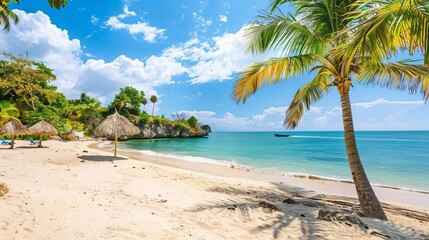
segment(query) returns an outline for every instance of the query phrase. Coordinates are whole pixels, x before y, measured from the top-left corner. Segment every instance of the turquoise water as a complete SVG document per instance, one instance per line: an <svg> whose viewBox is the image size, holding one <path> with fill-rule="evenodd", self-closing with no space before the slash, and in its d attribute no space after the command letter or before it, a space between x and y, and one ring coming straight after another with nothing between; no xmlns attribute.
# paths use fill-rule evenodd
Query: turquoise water
<svg viewBox="0 0 429 240"><path fill-rule="evenodd" d="M290 137L275 137L273 132L214 132L205 138L179 139L165 139L128 141L123 143L127 148L142 150L147 153L158 153L177 156L193 161L232 162L250 167L291 174L300 173L325 177L343 179L351 179L344 146L343 132L290 132ZM361 158L371 183L423 190L429 190L429 131L378 131L376 132L357 132L356 137Z"/></svg>

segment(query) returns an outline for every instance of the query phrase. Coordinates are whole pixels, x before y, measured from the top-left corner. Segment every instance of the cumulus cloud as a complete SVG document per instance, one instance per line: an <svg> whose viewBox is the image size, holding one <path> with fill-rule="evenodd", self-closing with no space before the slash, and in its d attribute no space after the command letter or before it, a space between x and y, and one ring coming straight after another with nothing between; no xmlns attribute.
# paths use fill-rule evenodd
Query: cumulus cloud
<svg viewBox="0 0 429 240"><path fill-rule="evenodd" d="M164 39L165 37L164 35L165 29L159 29L156 27L150 26L148 22L139 22L131 24L122 22L122 20L128 17L132 17L138 15L134 12L128 10L128 6L125 5L123 13L119 15L115 16L111 16L105 23L105 25L110 27L113 30L126 30L135 38L143 34L143 39L148 42L152 43L156 41L156 39Z"/></svg>
<svg viewBox="0 0 429 240"><path fill-rule="evenodd" d="M261 121L265 120L265 118L269 115L276 114L280 114L284 116L286 112L288 107L287 106L285 107L271 107L267 109L264 110L262 114L257 114L252 116L253 119L257 121Z"/></svg>
<svg viewBox="0 0 429 240"><path fill-rule="evenodd" d="M175 45L167 49L163 53L163 55L176 59L177 61L186 62L189 67L187 72L190 78L189 83L196 84L218 81L223 81L232 79L233 75L239 72L245 67L255 60L245 53L244 45L241 41L245 26L236 33L229 33L222 36L215 37L208 41L201 41L197 38L194 38L182 44Z"/></svg>

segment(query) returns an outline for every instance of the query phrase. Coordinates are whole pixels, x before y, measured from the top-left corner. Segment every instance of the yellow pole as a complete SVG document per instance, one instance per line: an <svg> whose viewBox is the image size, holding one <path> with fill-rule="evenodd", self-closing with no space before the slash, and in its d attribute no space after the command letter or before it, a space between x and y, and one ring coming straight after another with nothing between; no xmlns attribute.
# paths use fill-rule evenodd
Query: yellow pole
<svg viewBox="0 0 429 240"><path fill-rule="evenodd" d="M114 157L118 156L117 155L117 142L118 144L117 134L115 134L115 142L114 153Z"/></svg>

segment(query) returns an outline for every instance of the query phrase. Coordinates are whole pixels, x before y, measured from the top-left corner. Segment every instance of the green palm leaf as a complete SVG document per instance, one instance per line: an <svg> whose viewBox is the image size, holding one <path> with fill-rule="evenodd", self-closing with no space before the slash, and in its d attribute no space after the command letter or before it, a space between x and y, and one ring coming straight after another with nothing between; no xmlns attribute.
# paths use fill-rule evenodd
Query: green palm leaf
<svg viewBox="0 0 429 240"><path fill-rule="evenodd" d="M370 62L364 65L361 72L357 77L357 81L366 85L379 86L387 88L402 90L402 91L407 90L412 93L420 92L423 96L424 100L428 102L429 96L429 66L425 65L410 64L406 61L400 61L402 62L380 63Z"/></svg>
<svg viewBox="0 0 429 240"><path fill-rule="evenodd" d="M308 53L316 53L323 54L326 41L320 38L320 36L311 31L307 26L301 24L301 23L291 16L287 17L264 12L266 14L260 17L261 21L256 21L245 33L244 37L246 44L247 51L253 53L260 53L269 50L280 50L284 53L286 53L290 56Z"/></svg>
<svg viewBox="0 0 429 240"><path fill-rule="evenodd" d="M296 128L298 124L302 118L305 110L310 110L310 106L325 96L330 88L331 77L329 76L332 74L324 69L321 69L314 79L310 82L301 87L296 93L286 113L286 117L284 123L287 128L292 129Z"/></svg>

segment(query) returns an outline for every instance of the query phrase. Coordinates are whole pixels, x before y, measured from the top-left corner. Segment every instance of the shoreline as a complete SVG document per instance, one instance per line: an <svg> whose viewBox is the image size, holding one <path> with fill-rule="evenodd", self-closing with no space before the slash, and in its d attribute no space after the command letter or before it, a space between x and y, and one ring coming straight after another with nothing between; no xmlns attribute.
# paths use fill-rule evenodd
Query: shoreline
<svg viewBox="0 0 429 240"><path fill-rule="evenodd" d="M335 179L303 174L293 174L289 175L275 174L242 165L239 165L245 168L236 167L232 167L222 163L218 163L191 161L183 159L178 156L167 155L154 152L156 155L149 154L122 146L122 148L118 150L118 154L134 159L164 166L177 168L195 172L208 174L214 176L244 179L254 181L266 183L286 183L291 186L313 191L317 193L357 198L353 182L349 180ZM424 209L429 209L429 192L422 190L417 190L379 184L372 184L373 187L380 201L393 204L412 207L418 207ZM105 143L94 143L89 145L89 147L101 150L107 152L111 152L112 142ZM414 199L413 203L409 203L409 199Z"/></svg>

